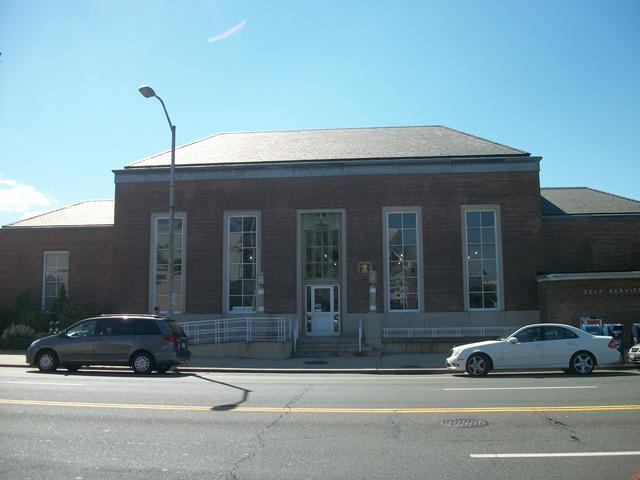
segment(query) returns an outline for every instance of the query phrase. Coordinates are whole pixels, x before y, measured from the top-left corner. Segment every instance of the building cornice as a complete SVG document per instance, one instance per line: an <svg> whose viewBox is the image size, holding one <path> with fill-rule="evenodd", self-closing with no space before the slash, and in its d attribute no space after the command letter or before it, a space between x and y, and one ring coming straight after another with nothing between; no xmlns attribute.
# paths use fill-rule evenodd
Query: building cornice
<svg viewBox="0 0 640 480"><path fill-rule="evenodd" d="M5 231L17 231L26 230L30 231L37 230L42 231L61 230L84 229L95 229L97 230L110 229L114 228L114 224L89 224L85 225L43 225L21 226L14 226L8 225L0 227L0 232Z"/></svg>
<svg viewBox="0 0 640 480"><path fill-rule="evenodd" d="M577 220L608 219L615 218L619 219L624 218L634 218L640 217L640 212L631 212L627 213L621 212L616 213L606 213L572 214L568 214L560 215L562 214L550 215L542 215L542 220Z"/></svg>
<svg viewBox="0 0 640 480"><path fill-rule="evenodd" d="M640 271L627 271L625 272L598 272L576 273L558 273L541 275L537 276L538 283L546 282L561 281L597 280L633 279L640 278Z"/></svg>
<svg viewBox="0 0 640 480"><path fill-rule="evenodd" d="M418 174L425 173L435 174L440 173L486 173L509 172L539 172L541 157L521 156L494 156L492 157L457 157L380 159L284 162L237 164L221 164L201 166L191 165L177 165L175 171L177 181L188 181L281 178L337 176ZM168 181L169 166L162 167L130 168L114 170L115 183L132 183Z"/></svg>

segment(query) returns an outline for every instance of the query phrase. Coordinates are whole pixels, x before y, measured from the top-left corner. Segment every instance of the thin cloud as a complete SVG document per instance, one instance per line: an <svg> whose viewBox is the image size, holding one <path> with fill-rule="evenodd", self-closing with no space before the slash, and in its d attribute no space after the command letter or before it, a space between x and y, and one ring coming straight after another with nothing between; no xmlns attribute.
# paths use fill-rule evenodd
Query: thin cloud
<svg viewBox="0 0 640 480"><path fill-rule="evenodd" d="M37 190L36 188L30 185L23 184L15 180L7 179L0 179L0 212L20 213L23 214L31 211L36 207L49 207L54 204L53 200Z"/></svg>
<svg viewBox="0 0 640 480"><path fill-rule="evenodd" d="M242 21L228 30L222 33L215 36L209 38L206 42L214 42L222 40L227 38L233 35L239 31L244 27L246 23L246 19L243 19Z"/></svg>

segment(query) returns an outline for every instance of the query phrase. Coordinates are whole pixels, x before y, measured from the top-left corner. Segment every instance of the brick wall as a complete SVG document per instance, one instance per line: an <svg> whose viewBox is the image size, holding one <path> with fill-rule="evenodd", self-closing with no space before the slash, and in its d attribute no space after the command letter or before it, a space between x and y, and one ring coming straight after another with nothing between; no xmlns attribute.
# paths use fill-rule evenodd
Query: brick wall
<svg viewBox="0 0 640 480"><path fill-rule="evenodd" d="M0 230L0 300L0 306L9 307L13 305L16 297L19 293L28 291L33 301L40 305L42 297L43 253L47 251L69 251L69 285L68 292L69 300L75 304L96 304L107 308L111 303L111 268L113 228L56 228L4 229Z"/></svg>
<svg viewBox="0 0 640 480"><path fill-rule="evenodd" d="M592 216L588 217L547 217L543 219L544 256L544 273L566 273L640 270L640 216Z"/></svg>
<svg viewBox="0 0 640 480"><path fill-rule="evenodd" d="M262 218L262 269L265 275L265 310L274 313L296 313L296 210L301 209L346 209L348 311L354 313L368 311L368 285L366 276L357 273L357 262L369 260L378 273L378 310L383 310L383 271L382 208L396 206L421 206L423 214L423 246L425 299L427 311L462 311L463 307L461 204L496 204L501 206L502 242L504 266L505 304L507 310L537 310L537 288L534 277L541 267L541 222L539 212L539 185L537 171L523 173L380 175L334 177L251 179L198 182L178 182L176 189L176 212L187 212L186 313L222 313L223 214L224 210L260 210ZM166 183L118 183L116 187L114 282L116 304L120 310L144 311L148 310L150 218L153 212L167 212L168 192Z"/></svg>
<svg viewBox="0 0 640 480"><path fill-rule="evenodd" d="M604 323L640 323L640 279L599 279L595 280L549 281L539 283L541 306L540 311L541 321L563 323L579 326L579 317L595 316L602 319Z"/></svg>

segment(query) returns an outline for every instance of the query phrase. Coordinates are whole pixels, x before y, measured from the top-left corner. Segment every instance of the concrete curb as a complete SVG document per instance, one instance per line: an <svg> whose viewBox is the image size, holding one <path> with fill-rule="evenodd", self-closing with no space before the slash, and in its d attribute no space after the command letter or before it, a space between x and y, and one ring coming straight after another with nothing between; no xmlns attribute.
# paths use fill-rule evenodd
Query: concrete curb
<svg viewBox="0 0 640 480"><path fill-rule="evenodd" d="M358 374L381 375L411 375L438 374L451 373L445 368L420 368L412 369L390 368L364 368L360 369L352 368L335 368L331 369L301 368L242 368L220 367L180 367L179 372L194 372L203 371L221 373L251 373L298 374Z"/></svg>
<svg viewBox="0 0 640 480"><path fill-rule="evenodd" d="M408 375L437 374L450 373L446 368L414 368L410 369L396 368L326 368L322 369L312 368L264 368L242 367L218 367L196 366L188 366L184 367L178 367L178 372L191 373L207 372L214 373L245 373L304 374L355 374L388 375L397 375L401 374ZM82 370L87 371L130 371L130 368L123 366L93 366L91 367L83 367ZM0 363L0 367L31 368L28 364L4 364Z"/></svg>
<svg viewBox="0 0 640 480"><path fill-rule="evenodd" d="M445 368L328 368L264 368L242 367L218 367L196 366L178 367L179 372L190 373L198 373L202 372L215 373L260 373L283 374L351 374L386 375L426 375L455 373ZM119 366L95 366L93 367L85 367L81 370L90 371L130 371L129 367ZM602 370L631 370L640 369L640 364L631 364L627 363L623 365L609 365ZM34 368L26 364L6 364L0 363L0 367ZM527 373L528 371L509 370L511 371L499 371L493 373ZM532 370L532 372L538 373L544 370ZM548 372L553 372L556 370L548 370Z"/></svg>

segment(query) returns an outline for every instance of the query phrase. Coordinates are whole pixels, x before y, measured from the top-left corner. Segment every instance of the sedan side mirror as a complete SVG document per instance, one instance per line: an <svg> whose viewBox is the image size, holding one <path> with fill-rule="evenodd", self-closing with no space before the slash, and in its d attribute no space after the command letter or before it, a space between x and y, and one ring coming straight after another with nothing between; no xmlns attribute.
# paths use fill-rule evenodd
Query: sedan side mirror
<svg viewBox="0 0 640 480"><path fill-rule="evenodd" d="M63 332L58 333L57 337L60 338L66 338L68 336L66 332L65 331L61 331Z"/></svg>
<svg viewBox="0 0 640 480"><path fill-rule="evenodd" d="M518 341L517 337L509 337L507 340L507 342L511 344L515 344L519 342Z"/></svg>

